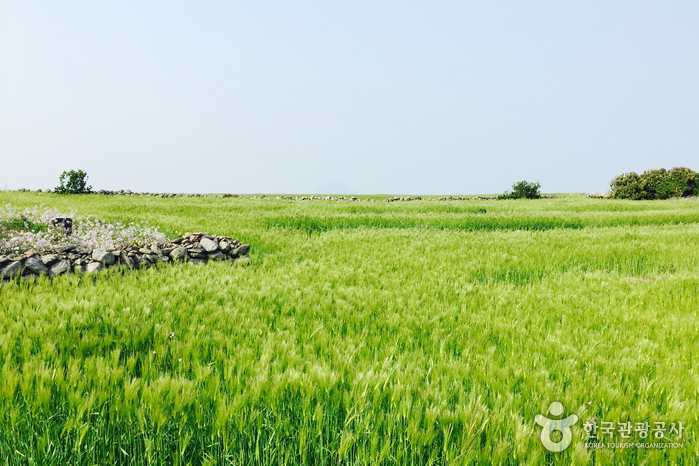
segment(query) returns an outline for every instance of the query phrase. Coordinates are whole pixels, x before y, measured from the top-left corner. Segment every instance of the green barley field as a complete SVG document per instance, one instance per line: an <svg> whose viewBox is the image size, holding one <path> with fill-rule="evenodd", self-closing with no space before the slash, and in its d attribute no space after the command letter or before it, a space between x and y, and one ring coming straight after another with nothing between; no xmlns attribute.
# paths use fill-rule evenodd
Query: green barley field
<svg viewBox="0 0 699 466"><path fill-rule="evenodd" d="M108 220L147 221L173 236L194 230L230 236L252 245L248 268L220 262L204 266L178 265L140 271L108 272L98 276L68 276L0 286L0 463L8 465L200 464L221 465L506 465L533 464L619 465L698 464L699 458L699 202L680 200L644 202L589 199L580 194L536 201L344 202L233 198L157 198L0 192L0 205L30 207L41 204ZM584 422L665 423L673 448L589 448ZM577 414L571 446L558 454L542 447L535 415L546 415L551 402L561 401L566 415ZM684 423L682 439L668 431L671 423ZM599 435L606 442L627 442L615 428L613 437ZM634 431L632 441L641 442L641 431ZM650 430L646 442L660 442Z"/></svg>

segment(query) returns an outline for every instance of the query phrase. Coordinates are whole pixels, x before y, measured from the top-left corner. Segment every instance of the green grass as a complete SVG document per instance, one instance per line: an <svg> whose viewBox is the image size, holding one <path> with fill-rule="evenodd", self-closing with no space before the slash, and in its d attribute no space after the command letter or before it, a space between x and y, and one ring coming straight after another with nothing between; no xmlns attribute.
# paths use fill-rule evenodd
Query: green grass
<svg viewBox="0 0 699 466"><path fill-rule="evenodd" d="M27 232L37 233L43 231L47 231L48 227L47 225L33 222L22 215L21 217L13 218L12 219L0 220L0 226L12 231ZM9 233L5 234L9 236Z"/></svg>
<svg viewBox="0 0 699 466"><path fill-rule="evenodd" d="M699 460L699 359L699 201L607 201L574 196L538 201L419 201L388 203L192 198L169 199L0 193L0 203L24 207L40 204L128 222L146 220L172 234L201 230L229 236L253 245L249 268L217 263L202 267L174 266L127 273L111 272L95 277L64 277L0 286L0 461L4 464L450 464L696 464ZM585 450L582 423L593 417L606 421L682 421L687 427L681 449L650 450L624 449ZM556 400L581 419L575 427L573 444L563 453L548 453L541 444L534 418Z"/></svg>

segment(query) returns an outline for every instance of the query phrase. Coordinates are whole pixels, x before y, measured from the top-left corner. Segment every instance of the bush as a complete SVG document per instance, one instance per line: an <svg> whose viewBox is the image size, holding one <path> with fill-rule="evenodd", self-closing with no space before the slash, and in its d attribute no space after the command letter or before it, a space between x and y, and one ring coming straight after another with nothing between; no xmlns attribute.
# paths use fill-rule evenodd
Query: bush
<svg viewBox="0 0 699 466"><path fill-rule="evenodd" d="M92 187L86 185L88 177L86 172L80 170L76 171L72 170L71 171L62 173L59 180L60 182L60 186L55 188L55 192L59 194L88 194L92 192Z"/></svg>
<svg viewBox="0 0 699 466"><path fill-rule="evenodd" d="M540 183L536 182L537 183L523 181L513 184L512 188L512 192L507 192L498 196L498 199L539 199L542 197L540 191Z"/></svg>
<svg viewBox="0 0 699 466"><path fill-rule="evenodd" d="M685 167L677 167L668 171L663 168L646 171L640 175L634 172L625 173L614 178L610 185L611 189L609 197L615 199L645 200L664 199L699 195L699 173Z"/></svg>

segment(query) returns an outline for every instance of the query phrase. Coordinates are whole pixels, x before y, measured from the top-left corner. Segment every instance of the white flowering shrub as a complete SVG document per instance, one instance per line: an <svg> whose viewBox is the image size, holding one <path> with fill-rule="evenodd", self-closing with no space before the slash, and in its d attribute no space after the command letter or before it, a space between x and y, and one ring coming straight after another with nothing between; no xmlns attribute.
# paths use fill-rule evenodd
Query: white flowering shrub
<svg viewBox="0 0 699 466"><path fill-rule="evenodd" d="M133 244L142 245L165 240L166 236L158 228L132 222L128 224L103 222L92 216L86 217L77 216L72 212L67 214L41 206L21 210L8 204L0 214L0 255L20 254L32 249L38 253L58 252L66 246L73 246L81 253L88 253L95 249L120 248ZM51 220L58 217L73 219L73 232L69 235L60 227L51 226Z"/></svg>

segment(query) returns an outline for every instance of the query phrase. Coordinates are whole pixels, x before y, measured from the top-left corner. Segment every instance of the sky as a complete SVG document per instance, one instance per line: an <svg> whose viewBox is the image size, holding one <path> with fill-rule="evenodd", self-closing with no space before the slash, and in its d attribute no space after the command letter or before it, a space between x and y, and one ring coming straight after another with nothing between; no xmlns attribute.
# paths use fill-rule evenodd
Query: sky
<svg viewBox="0 0 699 466"><path fill-rule="evenodd" d="M516 180L539 181L545 193L607 191L611 178L623 172L684 166L699 170L699 1L681 1L412 1L294 2L62 1L0 0L0 189L53 189L62 170L85 169L93 189L205 193L490 194L505 192Z"/></svg>

